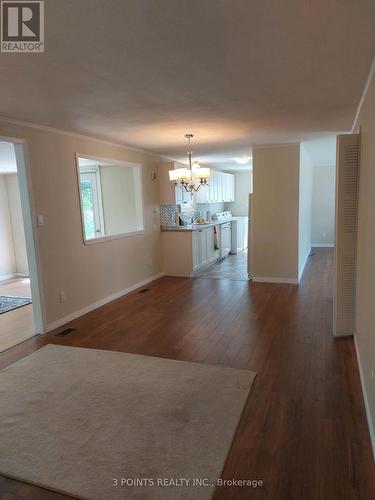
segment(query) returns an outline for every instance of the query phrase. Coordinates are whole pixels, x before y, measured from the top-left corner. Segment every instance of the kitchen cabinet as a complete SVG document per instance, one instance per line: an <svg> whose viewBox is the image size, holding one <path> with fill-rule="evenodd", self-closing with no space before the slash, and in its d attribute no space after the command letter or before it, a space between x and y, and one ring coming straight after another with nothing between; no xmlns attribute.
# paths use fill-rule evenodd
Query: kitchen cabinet
<svg viewBox="0 0 375 500"><path fill-rule="evenodd" d="M233 174L231 174L211 169L211 174L208 180L208 186L200 188L201 189L197 192L196 199L197 203L212 203L231 202L235 200L235 178Z"/></svg>
<svg viewBox="0 0 375 500"><path fill-rule="evenodd" d="M214 203L231 202L235 200L235 176L231 174L211 169L211 174L208 180L208 185L202 187L194 194L197 203ZM179 205L183 204L188 205L192 205L192 194L180 187L175 187L169 179L169 170L180 168L186 168L186 166L173 161L160 163L158 168L160 205ZM200 182L196 178L195 182Z"/></svg>
<svg viewBox="0 0 375 500"><path fill-rule="evenodd" d="M173 183L169 179L169 170L180 168L186 168L186 166L178 163L178 162L172 161L168 162L159 163L158 168L159 192L160 202L161 205L177 205L186 204L184 205L192 204L192 194L188 192L184 189L180 187L175 187Z"/></svg>
<svg viewBox="0 0 375 500"><path fill-rule="evenodd" d="M200 229L192 232L192 243L193 247L192 251L193 255L193 271L200 269L210 264L215 260L214 245L214 238L213 227L208 227L210 228Z"/></svg>
<svg viewBox="0 0 375 500"><path fill-rule="evenodd" d="M179 276L188 277L192 276L194 272L203 268L214 262L219 257L218 252L215 252L214 245L214 227L210 226L201 229L191 230L162 231L162 238L164 265L165 274L169 276Z"/></svg>
<svg viewBox="0 0 375 500"><path fill-rule="evenodd" d="M231 202L235 201L235 176L232 174L225 174L228 176L226 182L227 189L226 196L226 201Z"/></svg>
<svg viewBox="0 0 375 500"><path fill-rule="evenodd" d="M207 230L207 236L206 234L207 242L207 259L208 263L212 263L216 260L215 251L214 244L215 246L214 237L214 229L215 228L211 227Z"/></svg>
<svg viewBox="0 0 375 500"><path fill-rule="evenodd" d="M175 190L175 197L176 203L177 205L184 204L191 204L192 202L192 193L188 192L183 188L179 186L178 186L174 188Z"/></svg>

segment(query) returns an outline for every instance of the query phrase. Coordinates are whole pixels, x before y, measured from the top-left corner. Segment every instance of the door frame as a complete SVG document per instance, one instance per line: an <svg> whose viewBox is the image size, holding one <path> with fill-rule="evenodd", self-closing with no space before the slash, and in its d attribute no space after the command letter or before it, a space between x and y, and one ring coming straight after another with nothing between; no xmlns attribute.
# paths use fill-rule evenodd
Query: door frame
<svg viewBox="0 0 375 500"><path fill-rule="evenodd" d="M27 141L19 138L0 136L0 141L12 143L15 151L22 212L24 227L28 262L30 279L34 324L34 330L36 334L41 334L45 332L45 326L46 322L45 313L45 303L43 295L41 274L40 253L38 243L35 205L33 195L32 183L30 169L30 162Z"/></svg>

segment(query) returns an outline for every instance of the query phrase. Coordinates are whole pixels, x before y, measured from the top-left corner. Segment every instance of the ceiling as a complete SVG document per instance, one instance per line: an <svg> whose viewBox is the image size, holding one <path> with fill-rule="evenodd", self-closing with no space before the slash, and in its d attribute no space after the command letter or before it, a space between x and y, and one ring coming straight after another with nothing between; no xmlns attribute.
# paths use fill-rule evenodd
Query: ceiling
<svg viewBox="0 0 375 500"><path fill-rule="evenodd" d="M0 141L0 174L11 173L16 173L17 169L15 153L14 146L12 143Z"/></svg>
<svg viewBox="0 0 375 500"><path fill-rule="evenodd" d="M299 141L350 130L369 71L375 47L375 2L371 0L270 0L262 1L240 0L106 0L46 0L46 49L44 54L0 54L1 115L12 118L104 138L179 159L185 150L184 133L193 132L195 157L203 163L224 168L235 167L233 158L251 154L251 145Z"/></svg>

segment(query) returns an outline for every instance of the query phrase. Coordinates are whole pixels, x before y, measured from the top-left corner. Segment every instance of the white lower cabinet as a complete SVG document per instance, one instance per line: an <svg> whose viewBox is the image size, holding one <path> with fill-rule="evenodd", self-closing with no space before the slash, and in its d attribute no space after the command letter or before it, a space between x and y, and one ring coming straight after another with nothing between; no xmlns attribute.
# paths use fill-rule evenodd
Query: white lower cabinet
<svg viewBox="0 0 375 500"><path fill-rule="evenodd" d="M200 262L199 255L199 232L197 231L193 231L192 234L192 257L193 271L199 269L199 260Z"/></svg>
<svg viewBox="0 0 375 500"><path fill-rule="evenodd" d="M208 229L207 230L207 238L206 236L207 242L207 259L208 263L212 263L215 259L214 237L214 228L212 227Z"/></svg>
<svg viewBox="0 0 375 500"><path fill-rule="evenodd" d="M192 236L192 245L193 267L193 271L195 271L206 266L211 263L215 260L214 245L214 236L213 227L202 229L193 231Z"/></svg>
<svg viewBox="0 0 375 500"><path fill-rule="evenodd" d="M214 226L191 231L177 230L162 231L162 241L163 251L164 271L167 276L172 276L191 277L197 271L216 261L220 256L219 250L215 250Z"/></svg>

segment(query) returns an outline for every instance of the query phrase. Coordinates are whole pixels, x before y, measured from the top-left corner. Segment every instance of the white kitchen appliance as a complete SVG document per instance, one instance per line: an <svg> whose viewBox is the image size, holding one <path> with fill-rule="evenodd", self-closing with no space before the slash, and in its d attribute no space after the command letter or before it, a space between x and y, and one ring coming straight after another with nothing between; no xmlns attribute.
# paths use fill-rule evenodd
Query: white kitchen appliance
<svg viewBox="0 0 375 500"><path fill-rule="evenodd" d="M220 223L220 258L223 258L230 254L231 246L231 223L232 215L230 211L223 212L218 212L214 218Z"/></svg>
<svg viewBox="0 0 375 500"><path fill-rule="evenodd" d="M231 211L223 211L225 212L220 212L216 213L215 218L216 220L220 222L233 219L232 218L232 214Z"/></svg>
<svg viewBox="0 0 375 500"><path fill-rule="evenodd" d="M220 225L220 257L223 258L230 254L231 246L231 222L227 222Z"/></svg>
<svg viewBox="0 0 375 500"><path fill-rule="evenodd" d="M233 217L231 220L232 225L231 238L231 247L230 254L234 255L241 252L248 247L248 224L249 218L244 216L242 217Z"/></svg>

